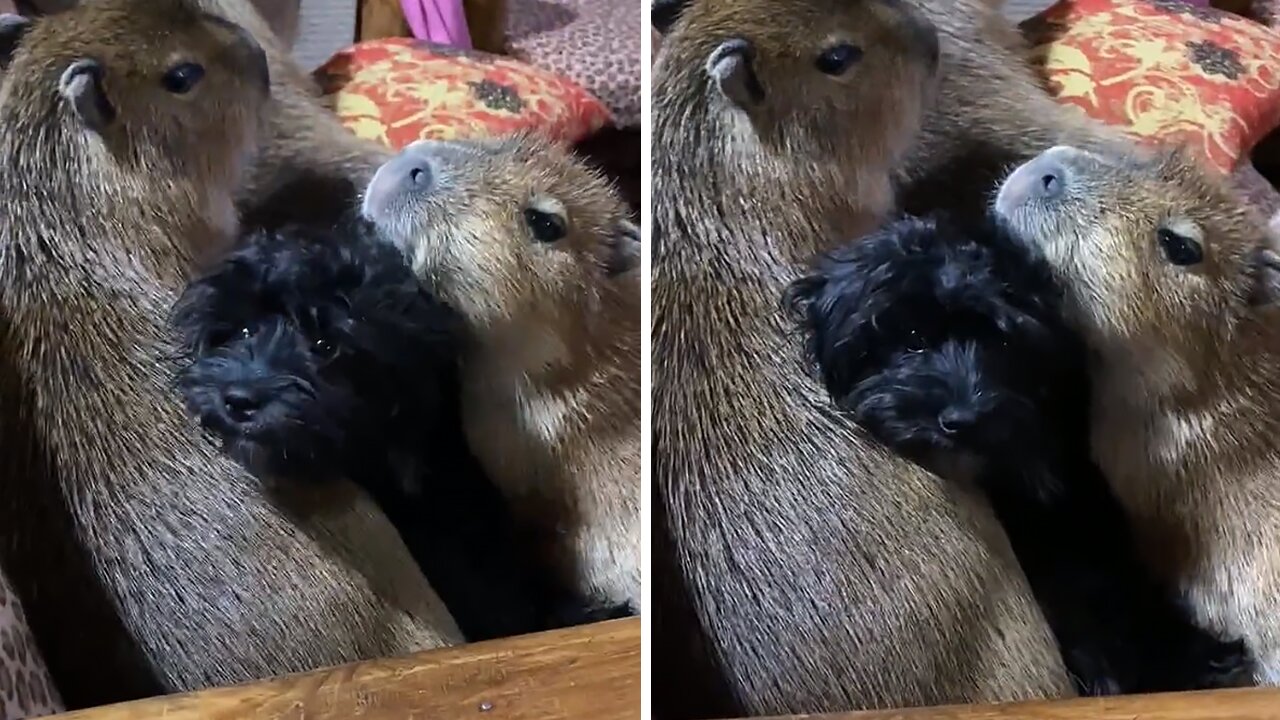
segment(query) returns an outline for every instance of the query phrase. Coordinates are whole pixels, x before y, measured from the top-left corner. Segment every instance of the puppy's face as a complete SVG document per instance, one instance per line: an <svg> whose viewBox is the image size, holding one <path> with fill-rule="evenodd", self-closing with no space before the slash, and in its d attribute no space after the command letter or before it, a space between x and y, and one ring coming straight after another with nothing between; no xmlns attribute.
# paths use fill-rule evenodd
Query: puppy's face
<svg viewBox="0 0 1280 720"><path fill-rule="evenodd" d="M381 167L365 193L363 212L385 238L405 253L418 276L465 318L474 335L482 341L520 338L520 343L545 341L569 346L585 319L597 314L602 301L601 287L637 266L639 248L637 230L627 219L626 207L606 181L556 147L527 135L491 142L419 142ZM546 336L533 340L528 334L531 328L546 329Z"/></svg>
<svg viewBox="0 0 1280 720"><path fill-rule="evenodd" d="M378 442L378 437L401 411L433 412L447 393L436 390L451 384L453 315L422 292L397 253L370 240L335 247L333 239L300 238L286 231L280 235L256 235L212 273L189 286L175 309L174 322L191 360L179 374L179 387L192 413L224 442L228 453L256 473L268 477L326 476L342 472L340 462Z"/></svg>
<svg viewBox="0 0 1280 720"><path fill-rule="evenodd" d="M1018 168L1002 184L993 207L995 216L1017 235L1039 247L1066 288L1069 314L1101 347L1195 351L1246 309L1253 281L1254 251L1264 244L1265 228L1229 189L1202 170L1193 158L1176 151L1157 157L1106 157L1068 147L1054 147Z"/></svg>
<svg viewBox="0 0 1280 720"><path fill-rule="evenodd" d="M787 294L807 336L806 351L836 403L881 440L916 457L992 447L993 438L1023 437L1033 419L1032 405L1022 397L1026 384L1013 367L1023 363L1044 367L1046 356L1059 350L1050 324L1056 292L1043 268L1017 246L993 232L982 244L935 220L907 218L890 224L821 258L814 273L794 283Z"/></svg>

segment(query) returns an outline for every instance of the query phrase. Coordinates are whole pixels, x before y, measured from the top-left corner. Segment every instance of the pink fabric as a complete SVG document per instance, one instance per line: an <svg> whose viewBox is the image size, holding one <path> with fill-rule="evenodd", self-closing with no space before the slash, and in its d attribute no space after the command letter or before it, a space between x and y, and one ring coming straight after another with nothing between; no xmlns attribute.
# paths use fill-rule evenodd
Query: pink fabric
<svg viewBox="0 0 1280 720"><path fill-rule="evenodd" d="M472 48L462 0L400 0L407 23L416 38L438 44L465 49Z"/></svg>

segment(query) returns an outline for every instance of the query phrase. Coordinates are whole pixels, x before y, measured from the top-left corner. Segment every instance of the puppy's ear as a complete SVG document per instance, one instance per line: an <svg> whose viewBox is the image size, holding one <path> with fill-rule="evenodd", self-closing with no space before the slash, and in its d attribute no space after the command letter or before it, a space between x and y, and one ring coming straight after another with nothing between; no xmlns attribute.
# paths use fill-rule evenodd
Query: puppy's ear
<svg viewBox="0 0 1280 720"><path fill-rule="evenodd" d="M189 285L172 308L170 313L169 324L180 353L187 356L200 356L208 349L210 332L213 324L212 311L213 303L216 293L207 280L199 280Z"/></svg>
<svg viewBox="0 0 1280 720"><path fill-rule="evenodd" d="M59 92L88 129L100 133L106 130L115 119L117 113L107 96L103 85L104 69L98 62L88 59L82 59L74 62L64 70L59 82Z"/></svg>
<svg viewBox="0 0 1280 720"><path fill-rule="evenodd" d="M31 26L31 20L20 15L6 13L0 15L0 68L8 68L23 38Z"/></svg>
<svg viewBox="0 0 1280 720"><path fill-rule="evenodd" d="M614 277L638 268L640 262L641 242L637 225L628 220L623 220L618 222L612 233L606 240L603 265L607 277Z"/></svg>
<svg viewBox="0 0 1280 720"><path fill-rule="evenodd" d="M17 11L22 15L29 17L34 17L59 13L73 8L80 4L78 0L15 0L14 4Z"/></svg>
<svg viewBox="0 0 1280 720"><path fill-rule="evenodd" d="M651 26L662 35L666 35L690 3L690 0L653 0L651 7Z"/></svg>
<svg viewBox="0 0 1280 720"><path fill-rule="evenodd" d="M865 374L867 360L872 356L871 345L877 338L875 314L879 308L867 297L870 272L866 263L851 258L832 256L818 259L815 269L789 286L783 296L784 310L802 333L805 370L820 382L837 404L842 404Z"/></svg>
<svg viewBox="0 0 1280 720"><path fill-rule="evenodd" d="M708 57L705 64L706 71L721 94L735 106L747 112L764 100L765 92L758 79L755 68L755 52L753 47L746 39L734 38L722 42Z"/></svg>
<svg viewBox="0 0 1280 720"><path fill-rule="evenodd" d="M1280 251L1272 245L1256 247L1250 259L1249 269L1250 275L1250 283L1248 299L1251 305L1256 307L1280 304Z"/></svg>

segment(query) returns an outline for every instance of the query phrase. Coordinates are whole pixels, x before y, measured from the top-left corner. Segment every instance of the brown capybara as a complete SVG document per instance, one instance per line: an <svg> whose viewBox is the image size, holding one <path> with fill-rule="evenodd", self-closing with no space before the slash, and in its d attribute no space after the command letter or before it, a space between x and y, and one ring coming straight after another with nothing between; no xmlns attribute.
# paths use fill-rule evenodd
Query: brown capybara
<svg viewBox="0 0 1280 720"><path fill-rule="evenodd" d="M364 198L364 213L384 237L402 249L418 276L463 317L466 328L462 366L463 419L469 442L491 479L510 499L518 521L546 543L548 559L565 583L593 606L639 612L641 603L640 428L640 330L639 241L624 202L606 181L553 145L528 134L490 142L416 142L379 169Z"/></svg>
<svg viewBox="0 0 1280 720"><path fill-rule="evenodd" d="M1257 661L1256 681L1280 685L1280 486L1280 312L1276 305L1280 265L1268 239L1265 221L1185 151L1171 151L1154 158L1099 154L1061 145L1020 166L1002 185L994 205L996 215L1017 235L1041 249L1065 289L1067 318L1083 333L1093 352L1093 453L1134 520L1149 561L1182 590L1202 625L1226 637L1242 635Z"/></svg>
<svg viewBox="0 0 1280 720"><path fill-rule="evenodd" d="M268 68L262 49L244 30L183 0L99 0L51 19L0 22L13 52L0 85L0 192L19 201L0 204L4 240L0 257L0 432L4 449L0 485L3 560L68 706L78 707L264 677L457 642L457 629L389 523L364 496L345 484L328 497L287 498L271 495L195 429L172 385L176 344L168 334L167 319L198 251L235 232L233 195L250 160L268 101Z"/></svg>
<svg viewBox="0 0 1280 720"><path fill-rule="evenodd" d="M923 13L936 26L940 40L941 59L936 97L925 117L921 133L895 175L901 209L916 215L943 209L959 221L981 220L993 189L1011 164L1025 160L1056 143L1070 142L1100 148L1127 147L1120 133L1058 104L1046 91L1044 81L1030 62L1031 50L1024 36L1001 11L1001 0L848 0L854 4L866 6L907 4ZM737 5L719 0L654 0L654 25L661 29L674 27L687 9L702 3L723 7L729 13ZM758 31L766 31L793 12L803 12L813 0L778 0ZM795 89L784 82L771 89L782 95Z"/></svg>
<svg viewBox="0 0 1280 720"><path fill-rule="evenodd" d="M272 228L291 223L326 225L354 210L360 193L378 166L391 154L386 148L352 135L324 103L312 78L292 59L287 43L278 38L251 0L197 0L203 9L246 28L265 50L271 70L271 99L264 119L269 129L261 139L259 151L241 188L238 205L245 226ZM89 0L26 0L18 3L21 12L30 15L58 14Z"/></svg>
<svg viewBox="0 0 1280 720"><path fill-rule="evenodd" d="M781 307L783 292L817 252L871 229L892 207L891 168L910 149L933 94L939 46L929 21L901 2L788 2L785 14L770 0L692 3L666 38L654 73L653 108L653 512L655 712L674 717L804 713L866 708L1003 700L1069 694L1073 691L1054 641L989 507L975 491L953 487L887 450L841 416L801 368L802 345Z"/></svg>

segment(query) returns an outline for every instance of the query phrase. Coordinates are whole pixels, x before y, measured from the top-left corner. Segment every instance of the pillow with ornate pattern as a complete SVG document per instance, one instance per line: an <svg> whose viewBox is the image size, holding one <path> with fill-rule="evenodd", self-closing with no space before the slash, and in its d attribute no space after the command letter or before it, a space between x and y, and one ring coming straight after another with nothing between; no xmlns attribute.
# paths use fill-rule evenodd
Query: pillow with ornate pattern
<svg viewBox="0 0 1280 720"><path fill-rule="evenodd" d="M394 38L361 43L340 52L316 71L316 77L342 122L360 137L381 142L397 150L419 139L456 139L505 135L522 130L535 130L562 142L577 143L612 122L609 112L601 102L573 82L511 58L438 46L408 38Z"/></svg>
<svg viewBox="0 0 1280 720"><path fill-rule="evenodd" d="M1210 8L1172 0L1062 0L1022 26L1035 48L1034 58L1047 75L1049 87L1058 100L1094 118L1121 128L1142 141L1183 143L1199 151L1213 166L1230 173L1262 137L1280 124L1280 36L1275 31L1241 17Z"/></svg>

